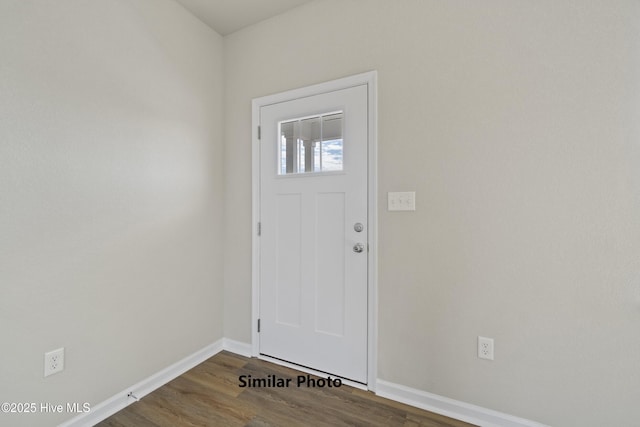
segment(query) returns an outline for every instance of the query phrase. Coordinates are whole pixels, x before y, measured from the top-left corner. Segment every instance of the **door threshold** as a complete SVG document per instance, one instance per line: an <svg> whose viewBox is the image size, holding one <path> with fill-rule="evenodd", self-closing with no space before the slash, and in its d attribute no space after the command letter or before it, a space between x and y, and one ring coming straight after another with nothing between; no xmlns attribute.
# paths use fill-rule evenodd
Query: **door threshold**
<svg viewBox="0 0 640 427"><path fill-rule="evenodd" d="M338 378L341 380L343 385L348 385L348 386L362 390L368 391L367 384L360 383L340 376L316 370L300 365L269 356L262 354L258 354L258 359L266 361L282 366L305 373L317 376L321 378L325 378L330 375L333 378Z"/></svg>

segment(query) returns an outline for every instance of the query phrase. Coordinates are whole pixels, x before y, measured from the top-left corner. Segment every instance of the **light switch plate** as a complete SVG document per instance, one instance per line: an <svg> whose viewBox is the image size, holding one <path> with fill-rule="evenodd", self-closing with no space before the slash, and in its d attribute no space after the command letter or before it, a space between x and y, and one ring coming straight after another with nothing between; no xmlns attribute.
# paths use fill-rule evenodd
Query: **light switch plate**
<svg viewBox="0 0 640 427"><path fill-rule="evenodd" d="M415 192L388 192L388 211L415 211Z"/></svg>

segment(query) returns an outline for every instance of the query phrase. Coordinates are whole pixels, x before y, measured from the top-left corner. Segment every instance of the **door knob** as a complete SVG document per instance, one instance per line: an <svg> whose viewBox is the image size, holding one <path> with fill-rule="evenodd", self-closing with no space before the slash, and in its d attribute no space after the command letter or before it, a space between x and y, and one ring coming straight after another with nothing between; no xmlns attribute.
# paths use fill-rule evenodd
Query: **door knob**
<svg viewBox="0 0 640 427"><path fill-rule="evenodd" d="M357 253L360 253L364 251L364 245L361 243L356 243L353 248L353 251Z"/></svg>

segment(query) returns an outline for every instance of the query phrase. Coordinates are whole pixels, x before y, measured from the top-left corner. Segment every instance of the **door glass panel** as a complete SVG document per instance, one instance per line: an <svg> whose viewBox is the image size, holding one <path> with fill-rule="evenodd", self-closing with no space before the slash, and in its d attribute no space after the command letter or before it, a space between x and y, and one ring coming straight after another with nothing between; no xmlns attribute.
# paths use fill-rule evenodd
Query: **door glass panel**
<svg viewBox="0 0 640 427"><path fill-rule="evenodd" d="M278 123L279 135L279 156L278 175L340 171L343 170L343 111L296 119L285 120Z"/></svg>

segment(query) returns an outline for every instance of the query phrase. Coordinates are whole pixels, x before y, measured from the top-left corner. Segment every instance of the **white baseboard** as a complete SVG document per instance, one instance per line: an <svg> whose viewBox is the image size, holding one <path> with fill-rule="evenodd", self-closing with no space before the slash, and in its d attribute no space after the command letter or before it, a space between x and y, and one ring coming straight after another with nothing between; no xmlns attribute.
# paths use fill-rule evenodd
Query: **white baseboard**
<svg viewBox="0 0 640 427"><path fill-rule="evenodd" d="M383 397L459 420L485 427L548 427L543 424L470 404L412 388L378 379L376 386L376 394Z"/></svg>
<svg viewBox="0 0 640 427"><path fill-rule="evenodd" d="M223 346L224 350L246 357L252 357L252 348L251 344L241 342L233 340L227 338L223 338Z"/></svg>
<svg viewBox="0 0 640 427"><path fill-rule="evenodd" d="M223 350L247 357L252 357L252 348L251 344L223 338L198 351L102 402L92 407L91 411L77 416L59 425L58 427L86 427L93 426L135 402L135 398L130 396L131 392L138 400ZM437 395L386 381L377 379L375 393L380 396L439 414L485 427L549 427L542 424Z"/></svg>
<svg viewBox="0 0 640 427"><path fill-rule="evenodd" d="M137 400L128 394L132 393L139 399L174 379L223 350L225 341L221 339L190 355L168 367L130 387L91 408L91 411L77 416L59 425L58 427L86 427L93 426L126 407Z"/></svg>

